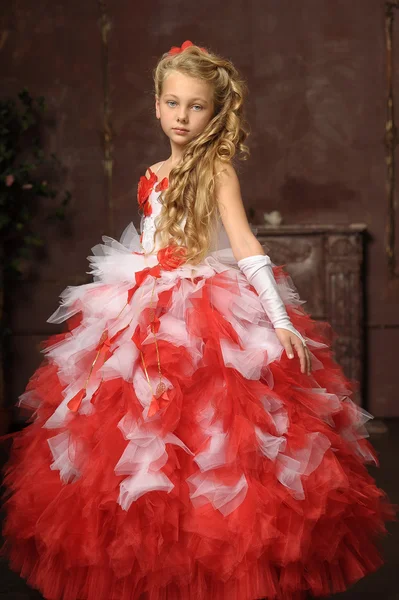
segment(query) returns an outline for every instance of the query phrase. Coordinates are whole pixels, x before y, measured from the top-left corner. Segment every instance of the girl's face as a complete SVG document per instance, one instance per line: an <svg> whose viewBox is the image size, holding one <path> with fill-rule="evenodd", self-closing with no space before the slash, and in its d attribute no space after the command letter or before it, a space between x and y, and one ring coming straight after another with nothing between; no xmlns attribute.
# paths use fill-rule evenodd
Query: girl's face
<svg viewBox="0 0 399 600"><path fill-rule="evenodd" d="M213 89L210 83L188 76L177 71L172 71L164 80L162 92L160 98L156 98L156 116L160 119L161 127L172 143L178 146L184 146L202 132L211 119L214 113Z"/></svg>

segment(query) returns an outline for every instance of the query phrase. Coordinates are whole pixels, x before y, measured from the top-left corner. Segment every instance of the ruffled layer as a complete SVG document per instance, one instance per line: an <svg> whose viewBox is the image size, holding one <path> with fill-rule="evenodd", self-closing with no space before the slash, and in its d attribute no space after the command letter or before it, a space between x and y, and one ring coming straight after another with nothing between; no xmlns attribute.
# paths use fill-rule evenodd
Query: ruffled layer
<svg viewBox="0 0 399 600"><path fill-rule="evenodd" d="M13 567L48 599L121 600L254 600L261 597L290 600L339 592L381 564L375 541L394 512L383 492L377 488L364 463L377 462L363 425L371 416L350 401L351 386L331 356L329 327L309 319L288 276L280 268L274 271L293 324L305 338L312 353L313 375L300 374L299 361L287 359L254 291L233 263L231 253L213 254L198 266L156 273L156 256L139 254L137 233L131 224L120 243L107 237L90 258L95 282L66 290L52 323L69 319L69 332L47 340L43 364L32 377L19 402L33 413L31 426L15 436L13 451L4 475L7 490L4 552ZM160 381L164 384L158 395L155 391Z"/></svg>

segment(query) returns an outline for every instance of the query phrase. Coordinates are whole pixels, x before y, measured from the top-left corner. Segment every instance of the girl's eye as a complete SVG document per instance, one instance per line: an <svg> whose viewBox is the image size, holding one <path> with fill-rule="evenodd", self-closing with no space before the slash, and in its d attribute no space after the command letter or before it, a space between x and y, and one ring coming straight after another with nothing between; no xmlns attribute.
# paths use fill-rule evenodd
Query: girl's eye
<svg viewBox="0 0 399 600"><path fill-rule="evenodd" d="M197 112L201 111L203 107L200 105L193 105L193 107L195 110L195 112ZM168 100L170 101L166 101L167 105L173 107L176 105L176 101Z"/></svg>

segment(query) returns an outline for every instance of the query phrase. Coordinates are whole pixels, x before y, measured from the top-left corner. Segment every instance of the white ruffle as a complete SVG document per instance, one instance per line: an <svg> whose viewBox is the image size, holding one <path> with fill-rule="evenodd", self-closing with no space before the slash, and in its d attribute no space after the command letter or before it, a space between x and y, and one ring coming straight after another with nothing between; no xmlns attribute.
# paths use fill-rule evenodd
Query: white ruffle
<svg viewBox="0 0 399 600"><path fill-rule="evenodd" d="M215 411L210 402L197 416L198 425L202 429L207 447L193 458L200 469L201 473L195 473L187 479L190 491L190 498L195 506L201 506L209 502L225 516L234 511L243 501L247 493L248 485L245 475L241 475L235 484L231 485L223 484L218 480L213 470L227 464L226 451L228 439L228 433L224 431L222 421L213 421Z"/></svg>
<svg viewBox="0 0 399 600"><path fill-rule="evenodd" d="M47 440L49 446L53 457L53 461L50 466L50 469L55 470L59 470L60 474L60 479L65 483L71 483L80 477L80 472L75 463L78 443L76 440L72 441L69 431L65 431Z"/></svg>
<svg viewBox="0 0 399 600"><path fill-rule="evenodd" d="M212 473L200 473L194 474L186 479L190 489L190 497L194 506L198 507L210 502L215 509L220 511L225 517L238 508L245 498L248 488L248 483L244 474L240 477L234 485L221 484Z"/></svg>
<svg viewBox="0 0 399 600"><path fill-rule="evenodd" d="M331 444L330 440L323 434L319 432L306 434L306 446L288 455L279 452L276 459L277 467L277 478L290 492L295 498L301 500L305 498L302 482L302 477L310 475L320 464L326 451L330 448Z"/></svg>
<svg viewBox="0 0 399 600"><path fill-rule="evenodd" d="M210 403L208 406L197 415L197 421L199 426L202 430L204 437L207 438L207 448L196 455L194 459L202 472L217 468L226 464L226 450L228 439L228 434L224 431L222 422L221 420L213 422L214 413L214 409Z"/></svg>
<svg viewBox="0 0 399 600"><path fill-rule="evenodd" d="M145 252L151 252L154 248L154 244L156 229L155 215L151 215L144 218L142 222L143 226L142 233L142 246Z"/></svg>
<svg viewBox="0 0 399 600"><path fill-rule="evenodd" d="M166 449L166 444L172 444L178 446L188 453L194 455L191 451L176 435L169 433L163 437L155 432L141 427L131 417L127 416L122 418L118 425L124 436L129 442L115 468L116 475L130 475L121 481L118 502L123 510L128 510L131 504L144 494L151 491L164 491L168 493L173 489L174 485L170 480L161 470L168 460L168 455Z"/></svg>

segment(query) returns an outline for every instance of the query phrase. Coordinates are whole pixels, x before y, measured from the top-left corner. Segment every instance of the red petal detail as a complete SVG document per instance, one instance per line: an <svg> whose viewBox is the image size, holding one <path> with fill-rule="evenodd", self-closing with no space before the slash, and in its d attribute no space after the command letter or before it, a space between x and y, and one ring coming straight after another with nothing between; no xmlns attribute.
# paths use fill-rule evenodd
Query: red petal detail
<svg viewBox="0 0 399 600"><path fill-rule="evenodd" d="M90 403L94 404L99 394L100 386L99 387L94 393L91 398Z"/></svg>
<svg viewBox="0 0 399 600"><path fill-rule="evenodd" d="M157 333L159 331L160 325L160 321L158 317L156 315L154 319L151 323L151 330L155 333Z"/></svg>
<svg viewBox="0 0 399 600"><path fill-rule="evenodd" d="M170 404L171 400L167 391L165 391L158 399L158 401L160 408L165 408Z"/></svg>
<svg viewBox="0 0 399 600"><path fill-rule="evenodd" d="M140 333L140 325L138 324L135 329L134 333L131 338L132 340L135 344L138 349L141 350L142 346L141 344Z"/></svg>
<svg viewBox="0 0 399 600"><path fill-rule="evenodd" d="M153 395L152 398L149 409L148 414L149 418L150 417L157 413L159 410L166 409L169 405L171 401L170 396L169 398L168 392L164 392L162 395L157 398Z"/></svg>
<svg viewBox="0 0 399 600"><path fill-rule="evenodd" d="M86 395L86 391L87 390L83 389L75 395L68 403L67 406L72 412L77 412L79 409L82 401L85 397Z"/></svg>
<svg viewBox="0 0 399 600"><path fill-rule="evenodd" d="M90 377L94 376L103 365L110 357L113 353L109 348L109 345L105 344L104 344L96 356L96 359L91 372Z"/></svg>
<svg viewBox="0 0 399 600"><path fill-rule="evenodd" d="M108 337L108 330L104 330L101 336L99 343L97 347L97 350L107 341Z"/></svg>
<svg viewBox="0 0 399 600"><path fill-rule="evenodd" d="M129 325L126 325L125 327L120 330L109 340L110 344L112 344L119 338L121 334L129 328Z"/></svg>
<svg viewBox="0 0 399 600"><path fill-rule="evenodd" d="M161 269L159 264L158 264L149 269L149 274L155 277L155 278L159 278L161 275Z"/></svg>
<svg viewBox="0 0 399 600"><path fill-rule="evenodd" d="M150 269L151 268L147 267L141 271L139 271L135 273L136 285L137 287L141 286L146 277L150 270Z"/></svg>
<svg viewBox="0 0 399 600"><path fill-rule="evenodd" d="M145 175L140 177L138 185L137 198L140 207L144 208L147 201L154 186L157 181L157 177L155 173L149 168L150 177L148 179Z"/></svg>
<svg viewBox="0 0 399 600"><path fill-rule="evenodd" d="M155 190L156 191L162 191L168 188L169 183L167 177L165 177L156 185Z"/></svg>
<svg viewBox="0 0 399 600"><path fill-rule="evenodd" d="M152 396L152 399L149 407L148 416L150 417L156 414L160 408L156 399L155 396Z"/></svg>

